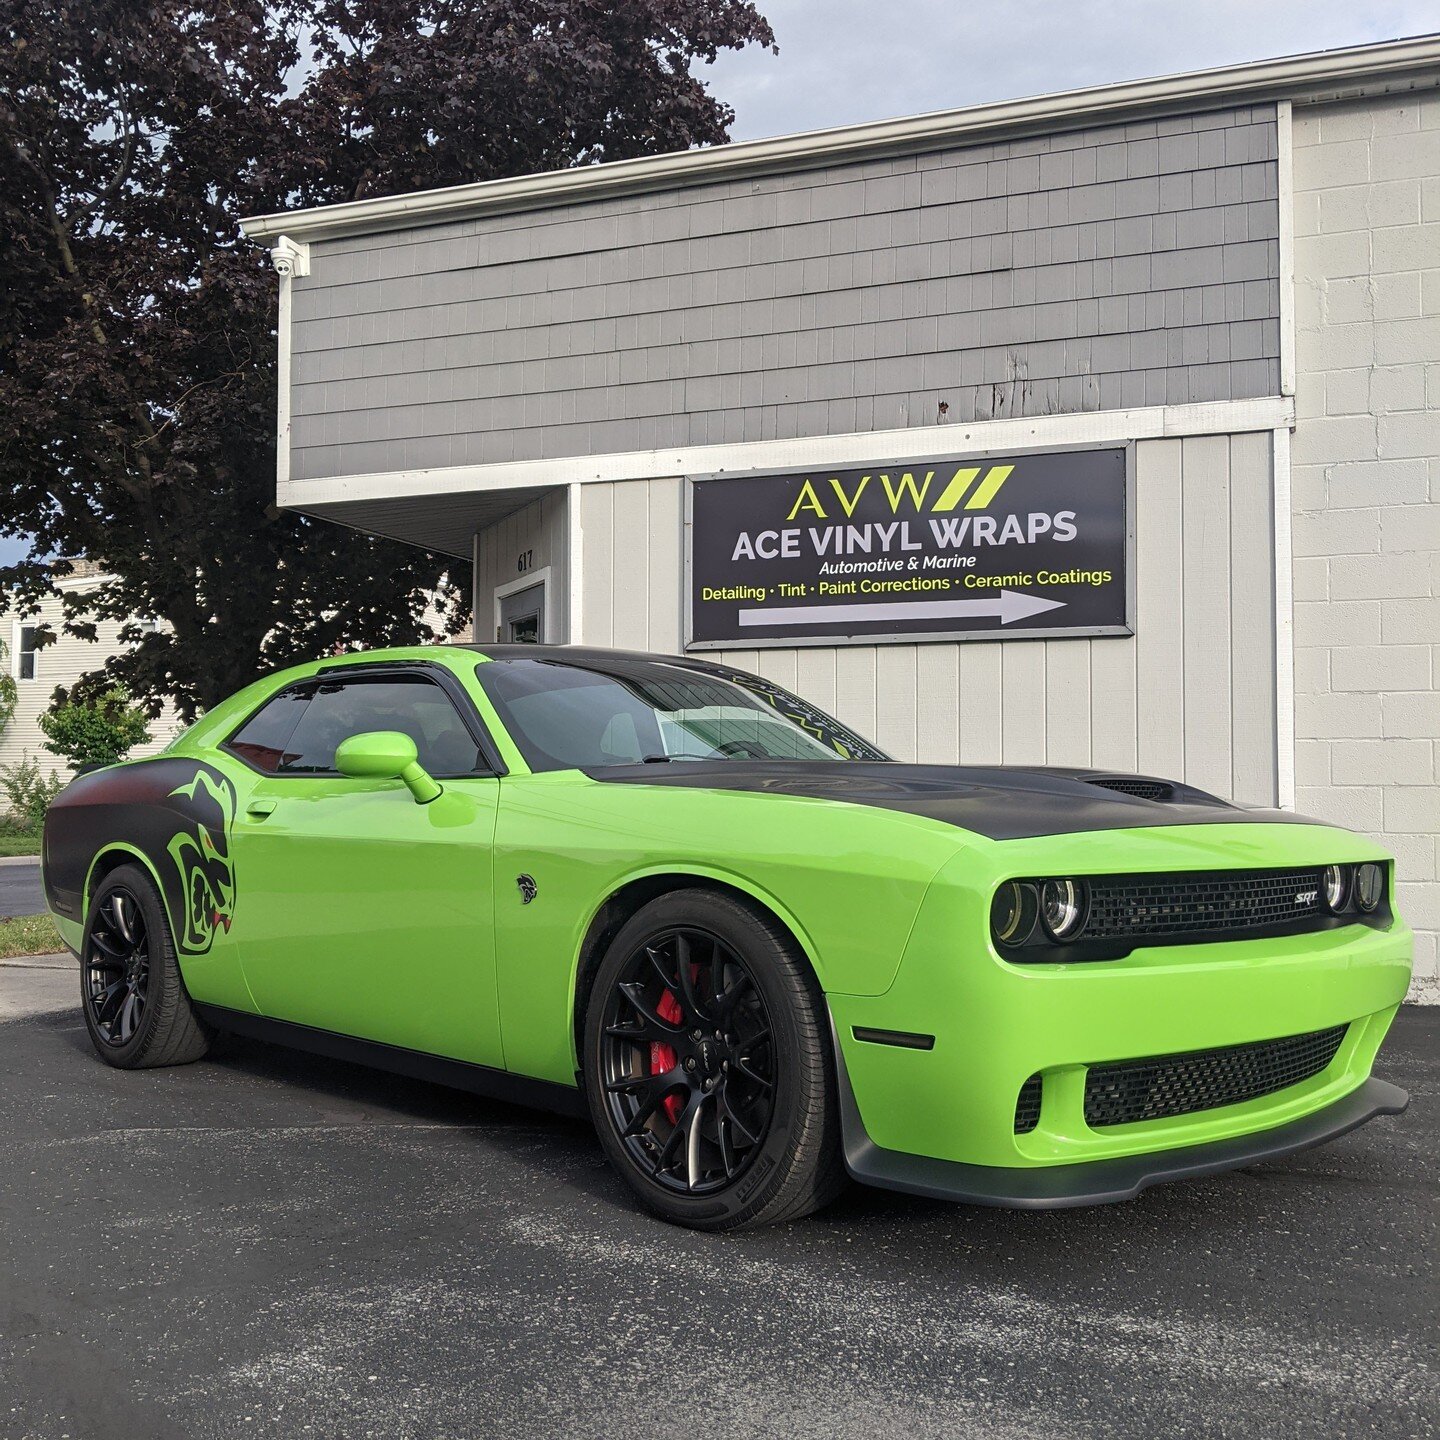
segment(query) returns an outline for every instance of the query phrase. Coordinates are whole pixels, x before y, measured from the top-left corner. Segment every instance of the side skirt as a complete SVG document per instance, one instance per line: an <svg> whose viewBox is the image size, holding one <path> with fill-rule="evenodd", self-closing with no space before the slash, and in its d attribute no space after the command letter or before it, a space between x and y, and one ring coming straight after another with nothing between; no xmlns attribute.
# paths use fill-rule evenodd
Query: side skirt
<svg viewBox="0 0 1440 1440"><path fill-rule="evenodd" d="M204 1021L218 1030L327 1057L371 1067L490 1098L582 1119L589 1113L580 1089L476 1064L211 1005L195 1003L194 1008Z"/></svg>

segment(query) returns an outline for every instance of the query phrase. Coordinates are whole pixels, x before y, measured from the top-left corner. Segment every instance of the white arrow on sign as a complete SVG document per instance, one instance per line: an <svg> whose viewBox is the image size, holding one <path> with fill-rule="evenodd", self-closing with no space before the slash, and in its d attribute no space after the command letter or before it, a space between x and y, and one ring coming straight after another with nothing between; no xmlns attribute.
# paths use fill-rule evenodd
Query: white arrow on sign
<svg viewBox="0 0 1440 1440"><path fill-rule="evenodd" d="M1066 602L1053 601L1021 592L1003 589L995 595L972 599L752 608L739 610L737 619L741 627L863 623L925 619L979 619L995 617L1004 625L1065 606Z"/></svg>

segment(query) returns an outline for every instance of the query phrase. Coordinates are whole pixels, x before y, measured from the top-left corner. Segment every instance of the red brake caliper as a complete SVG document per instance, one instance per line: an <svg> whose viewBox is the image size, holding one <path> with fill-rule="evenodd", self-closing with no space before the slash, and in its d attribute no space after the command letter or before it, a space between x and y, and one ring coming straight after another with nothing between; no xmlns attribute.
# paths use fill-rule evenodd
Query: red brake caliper
<svg viewBox="0 0 1440 1440"><path fill-rule="evenodd" d="M675 1050L668 1042L652 1041L650 1047L650 1073L657 1076L674 1068L678 1058ZM683 1017L683 1012L673 993L667 989L663 993L655 1011L661 1019L671 1024L678 1024ZM662 1101L662 1108L672 1124L677 1122L683 1107L683 1097L678 1094L671 1094Z"/></svg>

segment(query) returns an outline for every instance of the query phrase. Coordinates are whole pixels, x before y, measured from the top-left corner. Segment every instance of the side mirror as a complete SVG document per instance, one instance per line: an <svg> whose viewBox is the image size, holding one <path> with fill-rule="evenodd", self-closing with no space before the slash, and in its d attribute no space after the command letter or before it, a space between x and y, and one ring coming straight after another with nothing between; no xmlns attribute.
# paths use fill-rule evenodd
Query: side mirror
<svg viewBox="0 0 1440 1440"><path fill-rule="evenodd" d="M351 736L342 742L336 750L335 763L340 774L356 778L399 779L404 782L417 803L426 804L442 795L442 787L419 765L416 746L411 738L398 731L376 731Z"/></svg>

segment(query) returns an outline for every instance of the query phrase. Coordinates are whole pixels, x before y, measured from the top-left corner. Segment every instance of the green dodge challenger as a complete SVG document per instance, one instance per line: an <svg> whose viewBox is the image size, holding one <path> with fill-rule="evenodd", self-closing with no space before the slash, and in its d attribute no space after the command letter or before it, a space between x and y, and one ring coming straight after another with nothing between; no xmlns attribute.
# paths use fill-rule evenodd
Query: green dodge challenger
<svg viewBox="0 0 1440 1440"><path fill-rule="evenodd" d="M786 1220L823 1206L847 1180L993 1206L1052 1207L1122 1200L1159 1181L1220 1171L1324 1141L1406 1104L1406 1094L1369 1073L1410 977L1411 935L1394 909L1392 861L1365 838L1280 812L1245 810L1178 782L1090 770L900 764L799 698L760 678L701 660L576 648L492 645L400 649L315 662L260 681L213 710L160 755L77 778L51 807L43 838L46 899L81 966L84 1020L100 1056L123 1069L198 1060L217 1031L237 1032L591 1117L609 1157L643 1203L672 1221L713 1231Z"/></svg>

